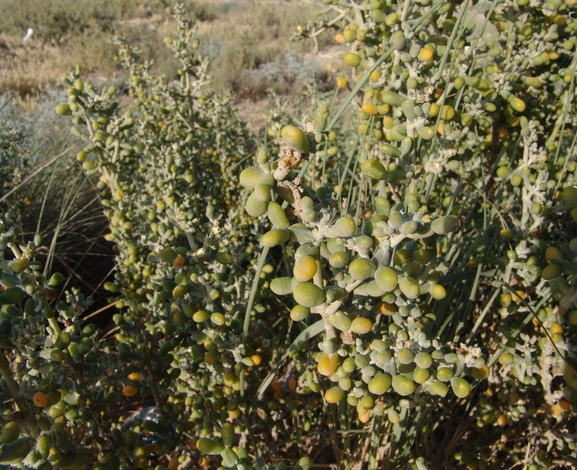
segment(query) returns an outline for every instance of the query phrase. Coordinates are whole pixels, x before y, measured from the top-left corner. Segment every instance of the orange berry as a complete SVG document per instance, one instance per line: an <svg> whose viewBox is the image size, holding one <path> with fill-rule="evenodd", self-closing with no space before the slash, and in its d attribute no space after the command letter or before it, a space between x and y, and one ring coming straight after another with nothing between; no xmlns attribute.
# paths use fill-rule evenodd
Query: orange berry
<svg viewBox="0 0 577 470"><path fill-rule="evenodd" d="M135 396L138 392L138 391L135 387L128 385L124 387L122 391L123 396L127 397L131 397Z"/></svg>
<svg viewBox="0 0 577 470"><path fill-rule="evenodd" d="M137 381L141 381L142 379L142 377L140 373L138 372L133 372L129 374L128 374L127 378L130 380Z"/></svg>
<svg viewBox="0 0 577 470"><path fill-rule="evenodd" d="M295 378L290 378L288 382L288 386L289 390L293 391L296 390L297 382Z"/></svg>
<svg viewBox="0 0 577 470"><path fill-rule="evenodd" d="M506 426L508 421L506 416L504 415L500 415L497 419L497 424L501 427L502 427Z"/></svg>
<svg viewBox="0 0 577 470"><path fill-rule="evenodd" d="M181 255L177 255L173 262L173 266L174 268L178 268L182 267L185 263L185 258Z"/></svg>
<svg viewBox="0 0 577 470"><path fill-rule="evenodd" d="M273 381L271 384L271 387L276 391L280 391L282 389L282 385L278 382L277 381Z"/></svg>
<svg viewBox="0 0 577 470"><path fill-rule="evenodd" d="M250 356L255 366L257 366L261 364L262 360L261 356L256 354Z"/></svg>
<svg viewBox="0 0 577 470"><path fill-rule="evenodd" d="M33 403L38 407L43 407L47 405L48 401L48 400L46 396L43 392L38 392L34 394L33 399Z"/></svg>

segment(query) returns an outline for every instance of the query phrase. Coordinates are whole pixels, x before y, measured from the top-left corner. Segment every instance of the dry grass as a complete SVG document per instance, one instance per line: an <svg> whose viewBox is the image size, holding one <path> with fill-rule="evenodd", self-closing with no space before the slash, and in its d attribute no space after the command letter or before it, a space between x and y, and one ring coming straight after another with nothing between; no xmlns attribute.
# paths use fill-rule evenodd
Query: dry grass
<svg viewBox="0 0 577 470"><path fill-rule="evenodd" d="M140 48L145 59L154 59L156 73L176 77L177 65L166 57L163 39L174 31L174 22L166 10L176 0L113 0L106 2L95 2L91 0L55 0L48 2L41 0L0 0L0 51L4 60L0 61L0 93L14 90L22 96L31 95L52 86L77 65L90 75L105 81L111 81L122 75L115 58L116 50L111 41L115 34L122 35ZM283 94L300 93L308 77L312 76L311 64L300 63L295 58L310 50L310 43L288 41L297 26L310 17L313 2L291 1L238 0L233 1L195 0L188 2L191 13L197 20L202 54L212 57L213 86L217 90L231 88L242 98L260 98L271 89ZM28 27L33 28L34 34L24 44L22 40Z"/></svg>

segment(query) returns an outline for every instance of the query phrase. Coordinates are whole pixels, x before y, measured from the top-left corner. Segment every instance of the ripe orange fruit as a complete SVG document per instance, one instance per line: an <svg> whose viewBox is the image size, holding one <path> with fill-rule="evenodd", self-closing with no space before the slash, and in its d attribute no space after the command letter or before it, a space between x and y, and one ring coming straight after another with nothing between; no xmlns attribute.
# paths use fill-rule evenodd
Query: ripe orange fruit
<svg viewBox="0 0 577 470"><path fill-rule="evenodd" d="M135 396L138 392L138 391L135 387L128 385L124 387L122 391L123 396L127 397L131 397Z"/></svg>
<svg viewBox="0 0 577 470"><path fill-rule="evenodd" d="M43 392L38 392L34 394L33 399L33 403L38 407L43 407L47 405L48 401L48 400L46 396Z"/></svg>

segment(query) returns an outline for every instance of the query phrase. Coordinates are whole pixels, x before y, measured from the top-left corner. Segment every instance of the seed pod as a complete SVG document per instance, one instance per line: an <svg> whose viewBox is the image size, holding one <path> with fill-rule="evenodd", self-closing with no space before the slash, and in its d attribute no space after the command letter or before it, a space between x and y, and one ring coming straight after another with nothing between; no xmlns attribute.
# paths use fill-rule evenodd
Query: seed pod
<svg viewBox="0 0 577 470"><path fill-rule="evenodd" d="M414 381L409 378L399 374L400 375L395 375L392 379L392 386L396 393L402 396L406 396L410 395L414 392L415 386Z"/></svg>
<svg viewBox="0 0 577 470"><path fill-rule="evenodd" d="M296 302L302 306L311 308L322 304L325 300L325 293L321 288L310 282L301 283L294 289L293 296Z"/></svg>
<svg viewBox="0 0 577 470"><path fill-rule="evenodd" d="M371 178L377 180L384 180L386 177L386 169L380 161L376 159L367 159L361 164L361 168L362 172Z"/></svg>
<svg viewBox="0 0 577 470"><path fill-rule="evenodd" d="M455 395L459 398L464 398L468 396L470 392L470 385L467 380L461 377L454 377L451 381L451 387Z"/></svg>
<svg viewBox="0 0 577 470"><path fill-rule="evenodd" d="M336 370L338 366L339 362L339 355L336 353L330 353L322 352L319 361L317 365L317 370L320 374L328 377L333 374Z"/></svg>
<svg viewBox="0 0 577 470"><path fill-rule="evenodd" d="M293 292L294 288L293 289L292 278L288 277L280 277L272 280L270 284L270 289L277 295L287 295Z"/></svg>
<svg viewBox="0 0 577 470"><path fill-rule="evenodd" d="M445 234L452 232L457 228L458 224L458 220L455 216L449 215L447 216L441 217L435 220L431 224L431 230L435 233L440 235Z"/></svg>
<svg viewBox="0 0 577 470"><path fill-rule="evenodd" d="M259 183L260 178L264 176L264 173L260 170L256 168L246 168L241 172L240 177L240 183L243 187L254 188Z"/></svg>
<svg viewBox="0 0 577 470"><path fill-rule="evenodd" d="M351 330L356 334L360 335L365 334L371 331L373 323L370 319L363 317L356 317L351 324Z"/></svg>
<svg viewBox="0 0 577 470"><path fill-rule="evenodd" d="M245 205L245 209L248 214L253 217L259 217L266 213L267 211L268 204L260 200L256 197L254 193L248 197Z"/></svg>
<svg viewBox="0 0 577 470"><path fill-rule="evenodd" d="M284 144L294 149L302 154L308 154L310 147L309 140L302 130L296 127L291 125L287 125L281 130L281 134Z"/></svg>
<svg viewBox="0 0 577 470"><path fill-rule="evenodd" d="M325 400L329 403L337 403L343 399L345 395L345 393L343 389L339 386L333 386L325 392L325 397L324 395Z"/></svg>
<svg viewBox="0 0 577 470"><path fill-rule="evenodd" d="M372 262L365 258L360 258L352 261L349 266L349 272L353 279L362 281L371 277L372 277L375 271L375 267Z"/></svg>
<svg viewBox="0 0 577 470"><path fill-rule="evenodd" d="M376 395L382 395L387 392L390 388L392 383L392 379L390 375L386 373L379 373L372 378L368 384L368 391Z"/></svg>
<svg viewBox="0 0 577 470"><path fill-rule="evenodd" d="M219 455L224 450L224 446L222 442L214 439L204 438L200 438L196 444L198 449L202 454L211 455Z"/></svg>
<svg viewBox="0 0 577 470"><path fill-rule="evenodd" d="M317 271L317 263L316 259L311 256L306 255L302 257L297 260L293 269L293 274L296 279L301 282L306 282L313 278Z"/></svg>

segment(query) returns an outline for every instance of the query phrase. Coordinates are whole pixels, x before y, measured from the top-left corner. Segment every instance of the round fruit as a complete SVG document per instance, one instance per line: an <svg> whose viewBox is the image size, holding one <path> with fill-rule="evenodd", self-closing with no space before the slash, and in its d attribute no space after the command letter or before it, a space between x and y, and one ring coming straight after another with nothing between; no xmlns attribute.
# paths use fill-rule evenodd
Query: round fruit
<svg viewBox="0 0 577 470"><path fill-rule="evenodd" d="M261 245L265 247L272 247L280 245L288 241L290 237L290 231L287 229L277 229L275 228L264 234L261 238Z"/></svg>
<svg viewBox="0 0 577 470"><path fill-rule="evenodd" d="M455 395L459 398L464 398L468 396L470 392L470 384L464 378L458 377L454 377L451 381L451 386Z"/></svg>
<svg viewBox="0 0 577 470"><path fill-rule="evenodd" d="M437 381L434 381L429 385L428 390L431 394L439 396L444 397L447 395L449 389L447 385L441 382Z"/></svg>
<svg viewBox="0 0 577 470"><path fill-rule="evenodd" d="M300 305L295 305L297 306L293 307L290 313L290 316L293 321L302 321L307 318L310 312L310 308L304 307Z"/></svg>
<svg viewBox="0 0 577 470"><path fill-rule="evenodd" d="M125 385L127 386L123 387L122 392L123 396L127 397L131 397L135 396L138 392L138 390L134 387L130 385Z"/></svg>
<svg viewBox="0 0 577 470"><path fill-rule="evenodd" d="M345 55L344 60L345 64L351 67L357 67L361 64L361 60L360 56L352 52Z"/></svg>
<svg viewBox="0 0 577 470"><path fill-rule="evenodd" d="M271 281L270 285L270 289L277 295L286 295L292 293L294 289L292 282L292 278L288 277L279 277L281 278L276 278Z"/></svg>
<svg viewBox="0 0 577 470"><path fill-rule="evenodd" d="M315 258L307 255L308 256L303 256L297 260L293 269L293 274L296 279L301 282L306 282L313 278L317 271L317 262Z"/></svg>
<svg viewBox="0 0 577 470"><path fill-rule="evenodd" d="M370 319L363 317L356 317L351 323L351 329L354 333L359 334L365 334L371 331L373 323Z"/></svg>
<svg viewBox="0 0 577 470"><path fill-rule="evenodd" d="M375 271L375 267L373 263L367 259L363 258L359 258L352 261L349 266L349 272L353 279L361 281L369 278L373 275Z"/></svg>
<svg viewBox="0 0 577 470"><path fill-rule="evenodd" d="M36 392L33 396L33 403L38 407L43 407L47 405L48 401L48 399L46 395L42 392Z"/></svg>
<svg viewBox="0 0 577 470"><path fill-rule="evenodd" d="M286 229L291 225L281 205L274 201L269 201L267 208L267 215L270 221L276 229Z"/></svg>
<svg viewBox="0 0 577 470"><path fill-rule="evenodd" d="M305 307L315 307L322 304L325 300L325 293L321 288L310 282L304 282L297 285L293 292L293 296L296 302L301 305Z"/></svg>
<svg viewBox="0 0 577 470"><path fill-rule="evenodd" d="M339 355L336 353L329 354L325 352L323 352L317 365L317 369L320 374L328 377L333 374L336 370L338 366L339 362Z"/></svg>
<svg viewBox="0 0 577 470"><path fill-rule="evenodd" d="M388 267L379 267L374 274L374 278L380 288L384 290L384 292L391 292L395 290L398 284L398 276L396 272L392 268Z"/></svg>
<svg viewBox="0 0 577 470"><path fill-rule="evenodd" d="M414 392L415 386L414 381L409 378L402 375L395 375L392 380L392 387L398 394L402 396L406 396L410 395Z"/></svg>
<svg viewBox="0 0 577 470"><path fill-rule="evenodd" d="M390 375L385 373L381 373L376 375L372 378L368 384L368 391L376 395L381 395L387 392L390 388L392 383L392 379Z"/></svg>
<svg viewBox="0 0 577 470"><path fill-rule="evenodd" d="M449 233L454 231L457 227L458 223L458 219L454 216L448 215L434 220L431 224L431 228L433 232L440 235Z"/></svg>
<svg viewBox="0 0 577 470"><path fill-rule="evenodd" d="M339 386L334 386L327 390L325 394L325 400L329 403L337 403L343 399L345 395L345 393L343 389Z"/></svg>
<svg viewBox="0 0 577 470"><path fill-rule="evenodd" d="M377 180L384 180L386 177L386 169L380 161L376 159L367 159L361 164L361 168L362 172L371 178Z"/></svg>
<svg viewBox="0 0 577 470"><path fill-rule="evenodd" d="M202 454L213 455L217 455L221 454L224 449L223 443L214 439L205 438L201 438L197 441L196 445L198 449Z"/></svg>
<svg viewBox="0 0 577 470"><path fill-rule="evenodd" d="M291 147L300 153L305 154L309 153L310 147L309 140L303 131L292 125L287 125L281 130L281 134L283 141L287 146Z"/></svg>
<svg viewBox="0 0 577 470"><path fill-rule="evenodd" d="M420 286L417 280L412 277L408 276L402 278L399 282L399 287L404 295L409 299L413 299L419 296L420 292Z"/></svg>

